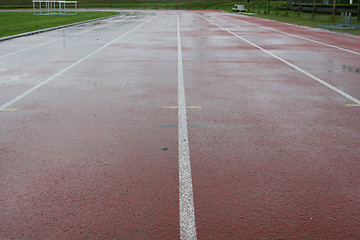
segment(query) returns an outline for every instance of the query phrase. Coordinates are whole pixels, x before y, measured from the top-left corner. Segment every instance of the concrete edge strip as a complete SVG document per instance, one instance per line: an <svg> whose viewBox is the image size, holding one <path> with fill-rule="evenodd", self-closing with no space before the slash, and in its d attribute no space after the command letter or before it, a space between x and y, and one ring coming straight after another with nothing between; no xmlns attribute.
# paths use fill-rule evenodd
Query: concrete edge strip
<svg viewBox="0 0 360 240"><path fill-rule="evenodd" d="M98 21L110 18L117 16L118 15L114 15L110 16L99 18L74 23L63 25L58 26L44 29L37 30L29 32L13 35L0 38L0 42L3 41L10 40L16 38L32 35L50 31L56 30L64 28L69 27L80 25L96 21Z"/></svg>
<svg viewBox="0 0 360 240"><path fill-rule="evenodd" d="M195 220L195 215L193 195L192 177L191 170L190 157L188 133L187 125L186 106L184 84L183 71L182 54L180 30L179 15L177 15L177 27L178 49L178 129L179 173L179 206L180 228L180 240L192 240L197 239Z"/></svg>
<svg viewBox="0 0 360 240"><path fill-rule="evenodd" d="M251 42L231 31L219 25L204 17L199 15L202 18L216 26L228 32L238 38L266 53L293 68L307 76L327 87L355 103L360 105L360 100L357 99L343 91L326 82L295 65L270 52L255 44Z"/></svg>
<svg viewBox="0 0 360 240"><path fill-rule="evenodd" d="M157 16L155 16L151 18L132 29L123 34L105 45L101 47L84 57L65 68L61 70L55 74L26 91L4 104L0 106L0 112L7 108L11 105L15 103L44 85L48 83L64 73L76 66L82 62L96 54L110 45L121 39L141 27L155 18Z"/></svg>

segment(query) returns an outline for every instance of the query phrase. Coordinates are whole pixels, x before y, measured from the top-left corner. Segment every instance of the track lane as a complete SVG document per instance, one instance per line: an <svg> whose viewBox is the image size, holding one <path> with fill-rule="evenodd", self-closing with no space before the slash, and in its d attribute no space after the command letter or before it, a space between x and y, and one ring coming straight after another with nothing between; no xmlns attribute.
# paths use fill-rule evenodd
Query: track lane
<svg viewBox="0 0 360 240"><path fill-rule="evenodd" d="M119 239L140 238L175 239L180 237L177 135L176 127L178 49L176 33L176 14L180 16L182 51L186 105L198 107L186 109L189 131L197 235L199 239L286 238L355 238L360 235L357 226L359 219L359 133L358 123L359 108L346 108L344 98L283 64L276 62L272 57L203 20L198 16L199 12L156 12L159 16L146 27L141 28L70 69L19 102L19 111L0 112L1 190L2 226L8 226L4 236L18 238L114 238ZM217 19L218 12L203 12ZM235 31L253 33L244 28ZM277 35L269 35L277 41ZM105 29L99 30L99 37Z"/></svg>
<svg viewBox="0 0 360 240"><path fill-rule="evenodd" d="M107 26L105 21L99 20L93 23L86 23L76 26L68 27L57 31L53 31L42 34L41 37L38 35L29 41L29 39L23 40L25 39L13 39L12 43L7 44L7 48L2 50L0 57L0 59L23 53L27 51L42 47L62 40L65 41L65 38L75 36L79 34L83 34L90 31L93 31L99 28L110 27ZM130 21L131 17L124 19L124 16L114 16L113 19L121 19L124 21ZM47 36L52 39L46 41L41 40ZM58 34L60 37L54 39L53 34ZM84 29L83 31L79 31L79 29ZM39 41L43 41L40 44ZM114 24L114 20L112 23ZM34 42L30 41L33 40Z"/></svg>
<svg viewBox="0 0 360 240"><path fill-rule="evenodd" d="M294 34L286 32L273 28L260 25L248 22L238 19L236 20L239 21L239 22L254 26L258 28L261 28L269 30L275 32L280 33L296 38L314 43L339 50L342 51L349 53L355 54L356 55L360 55L360 52L358 52L344 48L326 43L325 43L323 38L321 41L317 40L314 40L310 38ZM351 36L348 37L351 38Z"/></svg>
<svg viewBox="0 0 360 240"><path fill-rule="evenodd" d="M296 69L311 78L338 92L341 90L343 95L349 94L352 97L346 96L350 99L358 104L357 100L360 90L357 83L360 68L356 65L360 61L360 57L351 53L335 49L331 50L333 48L301 39L295 39L289 36L265 30L262 34L267 37L261 38L257 37L259 33L257 29L253 30L251 25L249 25L244 22L239 26L235 23L230 23L220 18L218 27L223 27L223 30L226 30L252 45L262 49L275 58ZM352 38L345 35L345 39ZM358 41L352 39L354 44ZM351 103L350 101L343 104ZM302 28L297 26L293 27Z"/></svg>
<svg viewBox="0 0 360 240"><path fill-rule="evenodd" d="M177 129L163 129L160 125L177 123L177 113L161 108L168 105L177 105L177 87L176 15L171 14L131 33L129 37L111 45L65 72L18 103L21 110L13 112L1 112L2 132L1 152L2 178L1 203L4 210L1 225L7 225L7 231L2 232L2 238L64 238L87 239L92 238L114 238L118 239L141 238L179 238L177 139ZM160 148L166 146L168 150L163 152ZM165 68L160 70L159 64Z"/></svg>
<svg viewBox="0 0 360 240"><path fill-rule="evenodd" d="M220 28L213 27L193 16L187 23L188 28L183 30L184 44L184 65L188 102L202 106L200 110L188 112L190 124L204 124L206 128L189 130L189 135L191 146L196 216L199 239L204 238L218 239L329 238L351 238L360 234L357 230L358 214L358 181L359 129L356 123L359 110L347 108L337 101L343 97L302 75L284 64L280 64L270 56L231 35L223 34Z"/></svg>
<svg viewBox="0 0 360 240"><path fill-rule="evenodd" d="M68 36L65 29L55 31L50 33L46 33L29 37L29 42L26 46L34 47L41 39L50 37L58 39L58 35L62 36L62 41L50 42L53 44L42 46L41 48L32 48L26 51L0 59L1 64L0 72L3 76L1 83L0 94L0 101L4 102L9 101L32 87L53 76L77 61L107 44L122 34L135 27L138 21L142 21L142 17L126 23L125 24L114 19L112 23L115 31L109 31L100 36L101 29L93 29L93 25L87 25L89 29L83 35L75 34ZM12 49L11 52L12 53L24 50L22 43L25 43L27 38L15 39L11 41L3 42L4 49ZM83 32L82 28L76 28L79 32ZM82 47L85 43L88 47L86 48ZM17 49L11 47L15 45ZM107 28L105 23L103 27ZM101 20L100 25L103 25Z"/></svg>
<svg viewBox="0 0 360 240"><path fill-rule="evenodd" d="M256 18L249 16L230 14L223 14L226 16L233 19L236 19L242 22L246 22L249 24L260 27L258 29L266 29L278 32L290 36L299 38L304 40L327 44L337 47L342 48L346 51L347 50L354 51L358 54L360 51L360 47L357 42L360 37L355 35L348 35L340 33L333 32L325 30L285 23L275 21L266 19Z"/></svg>

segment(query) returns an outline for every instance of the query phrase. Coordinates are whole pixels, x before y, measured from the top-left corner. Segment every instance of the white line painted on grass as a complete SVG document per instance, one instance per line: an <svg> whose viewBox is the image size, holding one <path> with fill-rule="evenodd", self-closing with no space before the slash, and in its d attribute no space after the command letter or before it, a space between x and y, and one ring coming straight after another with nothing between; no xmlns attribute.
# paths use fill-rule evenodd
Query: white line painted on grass
<svg viewBox="0 0 360 240"><path fill-rule="evenodd" d="M20 95L14 98L8 102L0 106L0 111L1 111L20 100L31 93L53 80L67 71L76 66L87 59L91 57L122 38L133 32L148 22L149 22L155 18L157 16L154 16L136 27L125 33L103 46L103 47L99 48L93 52L79 60L67 67L63 69L47 79L35 86L26 91Z"/></svg>
<svg viewBox="0 0 360 240"><path fill-rule="evenodd" d="M329 47L338 49L339 50L347 52L358 55L360 55L360 53L358 52L343 48L333 45L318 41L303 37L293 34L278 30L273 28L262 26L257 24L251 23L237 19L234 20L250 25L253 25L261 28L273 31L288 35L293 37L305 40L312 42Z"/></svg>
<svg viewBox="0 0 360 240"><path fill-rule="evenodd" d="M201 17L207 21L220 28L230 33L236 37L255 47L264 52L268 54L286 64L316 81L324 85L329 88L338 93L357 104L360 104L360 100L357 99L337 88L326 82L315 76L311 74L291 63L272 53L255 44L251 42L231 31L219 25L204 17L199 15Z"/></svg>
<svg viewBox="0 0 360 240"><path fill-rule="evenodd" d="M180 224L180 239L184 240L193 239L197 239L196 231L195 218L192 181L191 170L189 146L188 132L187 127L186 106L184 84L183 71L182 54L180 30L179 15L177 15L177 26L178 48L178 135L179 167L179 202Z"/></svg>

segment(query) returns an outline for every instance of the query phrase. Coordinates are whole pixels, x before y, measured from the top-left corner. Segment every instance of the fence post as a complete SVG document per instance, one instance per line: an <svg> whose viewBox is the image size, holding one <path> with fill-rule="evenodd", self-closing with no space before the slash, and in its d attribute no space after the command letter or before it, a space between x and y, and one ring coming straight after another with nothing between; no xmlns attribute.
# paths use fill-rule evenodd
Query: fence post
<svg viewBox="0 0 360 240"><path fill-rule="evenodd" d="M314 0L313 3L313 9L312 18L314 19L315 18L316 6L316 0Z"/></svg>
<svg viewBox="0 0 360 240"><path fill-rule="evenodd" d="M276 0L276 15L278 15L278 0Z"/></svg>
<svg viewBox="0 0 360 240"><path fill-rule="evenodd" d="M335 20L336 6L336 0L333 0L333 4L332 17L333 22Z"/></svg>
<svg viewBox="0 0 360 240"><path fill-rule="evenodd" d="M286 16L288 16L288 5L289 1L287 0L286 3ZM360 1L360 0L359 0L359 1Z"/></svg>
<svg viewBox="0 0 360 240"><path fill-rule="evenodd" d="M267 0L264 0L264 14L266 14L267 8Z"/></svg>
<svg viewBox="0 0 360 240"><path fill-rule="evenodd" d="M268 0L268 13L270 13L271 4L271 0Z"/></svg>
<svg viewBox="0 0 360 240"><path fill-rule="evenodd" d="M360 22L360 0L358 0L358 9L357 18L357 22Z"/></svg>
<svg viewBox="0 0 360 240"><path fill-rule="evenodd" d="M299 0L298 5L298 16L300 16L301 8L301 0Z"/></svg>

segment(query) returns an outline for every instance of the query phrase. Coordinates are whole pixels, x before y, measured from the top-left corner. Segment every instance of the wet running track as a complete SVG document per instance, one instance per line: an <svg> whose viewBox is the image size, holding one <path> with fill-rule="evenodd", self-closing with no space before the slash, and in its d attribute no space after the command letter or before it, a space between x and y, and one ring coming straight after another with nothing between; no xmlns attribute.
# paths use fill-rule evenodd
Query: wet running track
<svg viewBox="0 0 360 240"><path fill-rule="evenodd" d="M244 16L214 11L132 11L106 20L0 42L0 239L284 239L359 239L360 233L360 38Z"/></svg>

